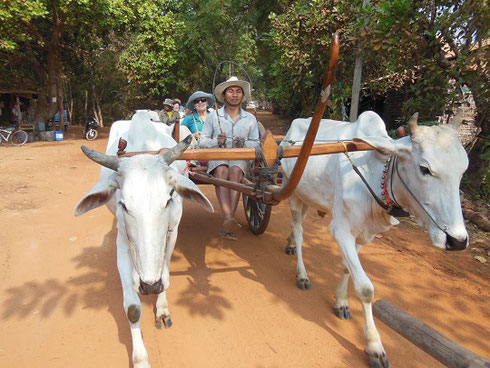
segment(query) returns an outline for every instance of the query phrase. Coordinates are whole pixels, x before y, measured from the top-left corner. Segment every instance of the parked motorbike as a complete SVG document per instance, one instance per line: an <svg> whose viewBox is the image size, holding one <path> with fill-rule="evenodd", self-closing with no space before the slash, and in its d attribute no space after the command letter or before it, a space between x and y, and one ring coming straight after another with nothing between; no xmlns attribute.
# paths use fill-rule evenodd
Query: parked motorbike
<svg viewBox="0 0 490 368"><path fill-rule="evenodd" d="M92 119L86 122L83 132L84 135L87 140L91 141L96 139L98 135L98 131L99 127L98 122L96 118L92 118Z"/></svg>

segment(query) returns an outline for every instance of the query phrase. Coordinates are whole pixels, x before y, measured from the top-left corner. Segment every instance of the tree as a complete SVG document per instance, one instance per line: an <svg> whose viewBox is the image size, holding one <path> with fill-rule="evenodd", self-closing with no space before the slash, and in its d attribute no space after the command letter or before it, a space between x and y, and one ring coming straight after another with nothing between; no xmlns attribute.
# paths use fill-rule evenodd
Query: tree
<svg viewBox="0 0 490 368"><path fill-rule="evenodd" d="M43 121L52 118L57 111L63 111L63 85L62 81L63 65L61 54L64 45L64 39L67 33L74 35L73 39L79 39L87 36L95 25L107 22L110 2L106 0L96 0L92 1L76 0L72 1L54 0L26 1L22 0L0 1L0 54L6 61L3 67L15 67L30 76L29 80L35 87L39 94L37 119ZM60 127L63 127L63 114L60 113ZM16 78L12 76L14 83Z"/></svg>

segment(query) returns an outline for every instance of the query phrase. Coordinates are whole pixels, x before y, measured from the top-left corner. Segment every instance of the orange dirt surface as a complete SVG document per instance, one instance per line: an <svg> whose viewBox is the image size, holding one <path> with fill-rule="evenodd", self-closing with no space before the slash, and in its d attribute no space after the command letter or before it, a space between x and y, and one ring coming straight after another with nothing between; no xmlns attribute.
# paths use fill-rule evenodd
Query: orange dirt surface
<svg viewBox="0 0 490 368"><path fill-rule="evenodd" d="M312 210L305 222L304 257L312 285L311 291L298 290L295 280L295 257L285 254L286 239L289 232L290 214L287 200L274 207L270 223L264 235L255 236L248 230L241 203L237 213L242 227L235 242L222 239L218 234L223 218L212 186L200 186L218 211L211 215L192 203L186 203L171 267L171 285L167 293L173 324L169 330L157 330L154 325L154 304L157 296L143 296L142 331L152 367L259 368L365 367L362 309L350 285L350 302L353 318L349 321L340 321L332 312L333 296L341 273L340 254L326 227L327 217L321 218ZM99 167L81 153L81 144L104 152L107 140L107 130L94 142L83 141L77 127L69 127L75 131L67 134L65 141L31 143L21 147L0 146L0 192L2 196L0 203L0 318L0 367L12 368L29 367L130 367L132 346L129 328L122 304L122 293L116 263L116 227L112 216L106 208L98 208L76 219L71 212L76 204L98 180ZM452 339L488 359L490 355L489 265L476 262L471 251L445 252L431 246L427 234L410 221L405 222L383 235L361 251L361 262L375 286L375 299L387 299ZM377 319L377 326L393 368L442 367L442 365Z"/></svg>

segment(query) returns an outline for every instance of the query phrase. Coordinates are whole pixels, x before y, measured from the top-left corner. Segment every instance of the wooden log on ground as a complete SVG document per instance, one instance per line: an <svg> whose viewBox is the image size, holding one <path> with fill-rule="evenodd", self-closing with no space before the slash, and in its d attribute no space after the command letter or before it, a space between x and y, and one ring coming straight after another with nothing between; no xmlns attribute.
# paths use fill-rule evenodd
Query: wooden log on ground
<svg viewBox="0 0 490 368"><path fill-rule="evenodd" d="M490 362L482 357L474 353L448 338L429 326L386 300L378 300L373 307L374 315L400 334L420 348L450 368L490 368Z"/></svg>
<svg viewBox="0 0 490 368"><path fill-rule="evenodd" d="M474 224L478 226L480 228L485 231L490 232L490 221L486 215L482 212L477 212L472 210L468 208L463 208L463 214L464 218L470 221Z"/></svg>

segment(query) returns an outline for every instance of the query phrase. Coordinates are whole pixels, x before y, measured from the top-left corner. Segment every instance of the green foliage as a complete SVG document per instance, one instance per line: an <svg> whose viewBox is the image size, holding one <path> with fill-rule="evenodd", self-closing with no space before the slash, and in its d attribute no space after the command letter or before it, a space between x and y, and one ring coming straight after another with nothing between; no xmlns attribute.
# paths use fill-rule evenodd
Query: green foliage
<svg viewBox="0 0 490 368"><path fill-rule="evenodd" d="M270 73L275 83L270 95L290 112L294 112L296 101L300 101L302 113L310 113L320 90L319 82L322 78L328 56L329 35L335 30L339 30L341 41L340 61L337 78L344 88L337 91L337 103L347 103L350 96L354 62L359 41L364 47L363 74L363 95L383 96L389 91L404 88L407 92L403 107L403 118L407 118L415 111L420 111L424 116L431 117L441 114L445 106L455 98L455 89L464 84L470 85L477 95L489 92L485 82L489 78L488 69L480 61L488 59L482 50L471 49L474 43L488 38L489 13L488 2L450 0L437 2L402 0L386 0L372 1L363 6L362 2L323 0L310 1L296 0L281 14L271 14L272 29L269 35L269 40L279 60L274 64ZM446 57L449 53L455 56L449 61ZM469 68L472 62L476 63L477 68ZM455 80L454 84L450 86L450 80Z"/></svg>
<svg viewBox="0 0 490 368"><path fill-rule="evenodd" d="M268 72L271 81L275 86L269 90L269 97L277 102L287 114L292 115L301 112L306 115L310 115L315 105L321 89L322 77L327 67L331 35L337 30L341 32L341 55L343 50L353 46L352 42L342 36L347 21L353 17L353 12L345 12L346 8L339 7L338 2L331 0L316 0L314 1L294 1L288 9L282 14L271 13L270 17L272 29L268 35L268 41L272 46L276 60L271 66ZM337 75L342 75L348 64L349 57L342 58ZM348 97L342 89L336 89L337 93L341 93L341 100ZM342 81L342 77L337 79Z"/></svg>
<svg viewBox="0 0 490 368"><path fill-rule="evenodd" d="M122 52L119 62L120 69L127 75L128 82L140 84L152 96L162 96L169 93L170 87L176 85L176 76L169 71L177 61L177 50L175 38L177 29L180 25L171 9L173 2L163 0L159 1L147 1L134 7L131 17L135 19L135 26L131 27L131 34L128 40L128 44Z"/></svg>

